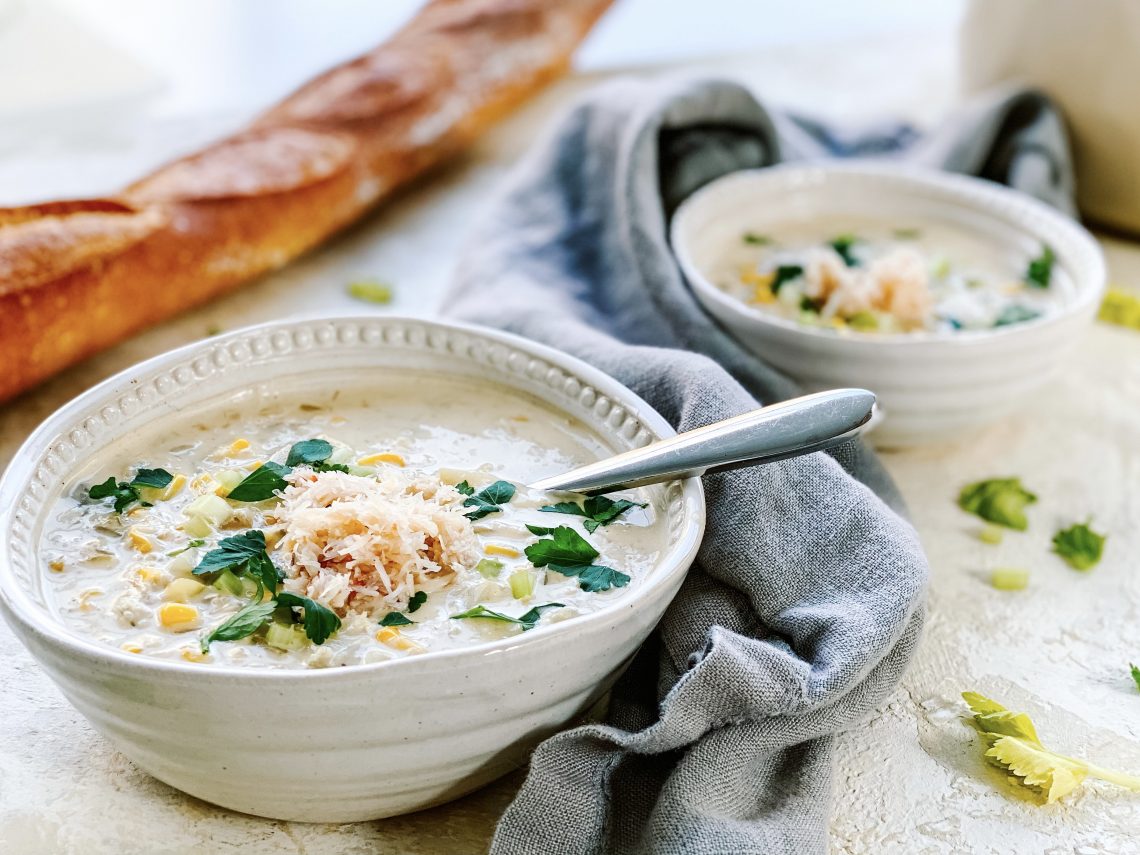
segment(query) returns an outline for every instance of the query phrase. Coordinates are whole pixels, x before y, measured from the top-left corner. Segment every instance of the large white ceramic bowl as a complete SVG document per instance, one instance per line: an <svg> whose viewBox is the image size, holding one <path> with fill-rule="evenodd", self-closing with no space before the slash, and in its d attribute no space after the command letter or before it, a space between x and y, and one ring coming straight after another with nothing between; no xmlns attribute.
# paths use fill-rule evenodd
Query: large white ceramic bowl
<svg viewBox="0 0 1140 855"><path fill-rule="evenodd" d="M1094 317L1105 286L1105 265L1098 244L1079 224L1031 198L988 181L899 165L829 164L788 165L733 173L702 188L679 208L671 225L671 243L687 280L704 308L746 347L812 390L840 386L863 386L875 392L884 417L870 438L879 445L902 446L961 437L964 433L1001 418L1052 377ZM838 217L881 219L914 228L933 223L951 226L999 248L1017 269L1047 245L1057 254L1051 286L1061 296L1061 310L1040 319L987 331L895 334L860 333L805 326L745 304L716 287L709 274L744 232Z"/></svg>
<svg viewBox="0 0 1140 855"><path fill-rule="evenodd" d="M0 482L0 607L13 629L76 708L135 763L164 782L208 801L245 813L298 821L345 822L385 817L449 800L482 785L522 762L533 744L588 709L612 684L674 596L696 552L704 526L703 494L696 478L653 488L668 532L668 547L650 575L605 609L504 640L380 663L326 670L246 670L146 658L90 642L63 624L50 603L37 545L46 512L76 466L101 455L116 439L145 425L186 417L207 402L261 384L291 382L318 371L330 382L358 382L369 373L415 369L493 380L536 397L591 426L616 453L673 433L667 423L641 399L611 378L572 357L510 335L464 326L395 318L281 321L202 341L140 364L100 385L54 413L25 443Z"/></svg>

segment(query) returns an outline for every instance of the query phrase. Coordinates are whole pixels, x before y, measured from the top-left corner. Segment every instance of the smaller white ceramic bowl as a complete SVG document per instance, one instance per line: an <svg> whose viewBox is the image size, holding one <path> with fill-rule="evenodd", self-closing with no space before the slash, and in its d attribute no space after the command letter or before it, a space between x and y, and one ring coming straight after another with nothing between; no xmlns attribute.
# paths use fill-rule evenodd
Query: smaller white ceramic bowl
<svg viewBox="0 0 1140 855"><path fill-rule="evenodd" d="M1102 252L1091 235L1076 222L1033 199L989 181L911 167L865 163L784 165L733 173L700 189L677 210L671 229L672 246L687 279L704 308L751 351L812 390L843 386L863 386L875 392L884 416L871 438L880 446L904 446L959 437L964 433L1000 419L1052 378L1094 317L1106 284ZM1045 244L1056 253L1051 286L1060 295L1061 309L1039 319L993 330L938 333L876 334L804 326L745 304L716 286L709 276L743 232L845 217L893 222L910 227L941 223L995 246L1012 259L1033 258Z"/></svg>
<svg viewBox="0 0 1140 855"><path fill-rule="evenodd" d="M364 821L416 810L463 795L522 763L535 743L590 708L615 681L676 593L695 555L704 527L704 501L698 478L649 488L668 537L657 564L644 579L599 611L497 641L360 666L310 670L245 669L234 665L206 666L134 655L87 638L62 621L47 585L38 542L48 511L77 468L101 456L122 437L147 426L180 423L209 404L248 393L250 410L274 389L360 381L371 375L415 370L496 383L548 403L559 417L577 418L616 454L673 434L667 422L628 388L574 357L515 336L470 326L392 317L279 321L206 339L137 365L81 395L46 420L25 443L0 481L0 613L73 705L130 759L157 778L194 796L239 811L278 819L320 822Z"/></svg>

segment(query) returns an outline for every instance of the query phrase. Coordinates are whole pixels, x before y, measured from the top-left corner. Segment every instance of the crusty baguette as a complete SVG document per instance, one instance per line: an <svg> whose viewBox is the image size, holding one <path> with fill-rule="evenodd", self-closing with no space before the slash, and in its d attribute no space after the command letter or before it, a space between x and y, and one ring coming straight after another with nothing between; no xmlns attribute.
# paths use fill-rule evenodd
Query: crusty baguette
<svg viewBox="0 0 1140 855"><path fill-rule="evenodd" d="M0 210L0 400L7 399L66 367L145 328L290 261L357 218L396 188L460 149L511 108L566 69L572 51L613 0L431 0L408 25L374 51L315 78L234 136L165 166L111 198L54 202Z"/></svg>

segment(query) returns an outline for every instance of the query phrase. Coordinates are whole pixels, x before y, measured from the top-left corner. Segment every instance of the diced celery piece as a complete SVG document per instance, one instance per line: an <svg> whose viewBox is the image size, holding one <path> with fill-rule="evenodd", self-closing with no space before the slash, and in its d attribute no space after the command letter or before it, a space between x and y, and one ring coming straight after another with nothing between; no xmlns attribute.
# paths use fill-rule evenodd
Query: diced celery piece
<svg viewBox="0 0 1140 855"><path fill-rule="evenodd" d="M224 470L214 474L213 477L218 483L223 495L228 495L245 477L242 473L235 470Z"/></svg>
<svg viewBox="0 0 1140 855"><path fill-rule="evenodd" d="M328 463L335 464L346 465L353 462L356 456L353 450L346 446L335 446L327 461Z"/></svg>
<svg viewBox="0 0 1140 855"><path fill-rule="evenodd" d="M168 573L175 577L183 577L190 576L194 568L197 564L197 555L196 550L191 549L176 556L167 564L166 569Z"/></svg>
<svg viewBox="0 0 1140 855"><path fill-rule="evenodd" d="M509 578L510 589L513 597L517 599L524 599L532 595L535 587L535 579L533 574L524 567L512 573Z"/></svg>
<svg viewBox="0 0 1140 855"><path fill-rule="evenodd" d="M482 575L487 578L492 579L497 578L500 572L504 568L504 563L495 559L483 558L478 563L475 569Z"/></svg>
<svg viewBox="0 0 1140 855"><path fill-rule="evenodd" d="M212 585L221 592L230 594L237 597L244 597L246 594L246 590L242 580L228 569L222 571Z"/></svg>
<svg viewBox="0 0 1140 855"><path fill-rule="evenodd" d="M199 496L187 505L183 512L189 522L183 525L183 530L195 537L204 537L208 535L211 529L215 529L225 524L233 515L233 509L225 499L212 493L208 493ZM194 522L199 519L207 527L207 531L202 531L202 525ZM188 527L191 523L196 530L192 531Z"/></svg>
<svg viewBox="0 0 1140 855"><path fill-rule="evenodd" d="M361 466L354 464L347 464L348 473L352 475L359 476L368 477L376 474L378 468L371 466Z"/></svg>
<svg viewBox="0 0 1140 855"><path fill-rule="evenodd" d="M309 640L300 624L287 625L276 621L271 621L266 628L265 641L267 645L283 650L295 650L303 648L309 645Z"/></svg>
<svg viewBox="0 0 1140 855"><path fill-rule="evenodd" d="M978 532L978 537L982 542L993 545L1000 544L1003 538L1003 534L1002 529L995 525L987 524Z"/></svg>
<svg viewBox="0 0 1140 855"><path fill-rule="evenodd" d="M1015 591L1024 590L1029 584L1029 570L1022 568L998 568L991 571L991 583L994 588L1005 591Z"/></svg>

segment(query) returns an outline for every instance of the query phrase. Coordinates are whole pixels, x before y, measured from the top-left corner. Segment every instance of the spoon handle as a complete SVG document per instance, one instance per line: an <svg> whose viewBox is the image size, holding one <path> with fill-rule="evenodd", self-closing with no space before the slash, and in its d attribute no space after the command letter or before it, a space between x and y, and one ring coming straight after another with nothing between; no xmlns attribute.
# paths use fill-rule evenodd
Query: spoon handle
<svg viewBox="0 0 1140 855"><path fill-rule="evenodd" d="M707 472L771 462L832 447L854 437L871 417L876 396L864 389L837 389L799 397L692 430L535 483L531 486L538 490L595 493L665 481L680 477L698 476Z"/></svg>

